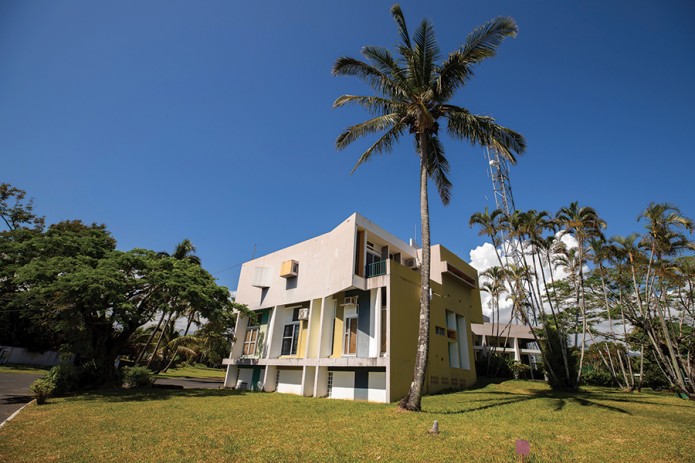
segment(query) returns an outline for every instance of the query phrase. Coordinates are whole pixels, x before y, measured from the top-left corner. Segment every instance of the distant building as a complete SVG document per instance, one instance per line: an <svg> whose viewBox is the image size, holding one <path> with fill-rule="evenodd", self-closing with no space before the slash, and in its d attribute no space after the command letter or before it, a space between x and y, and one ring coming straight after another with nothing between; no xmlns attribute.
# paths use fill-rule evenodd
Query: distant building
<svg viewBox="0 0 695 463"><path fill-rule="evenodd" d="M418 336L421 250L399 239L360 215L355 213L330 232L245 263L242 267L236 297L237 302L245 304L257 313L257 321L252 324L243 316L237 321L236 340L227 359L226 387L258 389L309 396L389 402L398 400L406 394L412 381ZM431 319L429 363L425 387L426 394L471 385L476 381L471 324L483 322L476 270L441 245L431 246Z"/></svg>
<svg viewBox="0 0 695 463"><path fill-rule="evenodd" d="M510 325L502 324L482 323L484 324L472 324L471 327L474 334L474 348L476 361L480 361L489 352L493 352L504 355L506 357L525 364L533 366L540 362L540 358L541 352L532 334L530 329L527 325L509 324Z"/></svg>

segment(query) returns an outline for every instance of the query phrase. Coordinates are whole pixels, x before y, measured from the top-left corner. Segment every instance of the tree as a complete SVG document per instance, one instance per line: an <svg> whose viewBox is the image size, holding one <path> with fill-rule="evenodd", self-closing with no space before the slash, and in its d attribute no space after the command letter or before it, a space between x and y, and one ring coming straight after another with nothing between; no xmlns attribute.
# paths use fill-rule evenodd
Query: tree
<svg viewBox="0 0 695 463"><path fill-rule="evenodd" d="M413 134L420 171L420 204L422 247L419 330L413 382L407 395L399 404L402 409L419 411L429 351L430 291L430 233L428 191L428 179L433 179L443 204L448 204L451 198L451 183L448 177L449 166L440 137L439 123L443 118L447 123L447 132L454 138L497 150L506 159L515 162L514 153L521 154L525 149L525 140L521 135L496 123L492 117L473 114L465 108L448 103L454 95L473 75L474 67L487 58L494 56L498 47L505 38L517 36L517 27L512 18L499 17L477 28L469 34L464 44L439 64L439 50L432 25L426 18L415 31L411 40L401 8L397 3L390 11L397 26L401 43L396 49L397 57L383 47L367 46L361 50L367 62L349 57L341 57L335 63L332 71L334 75L357 76L377 93L373 96L342 95L334 101L334 108L356 103L375 117L347 128L336 140L336 146L340 151L362 136L380 133L379 138L361 155L353 171L374 156L388 152L406 132Z"/></svg>
<svg viewBox="0 0 695 463"><path fill-rule="evenodd" d="M576 384L578 385L581 379L583 361L586 347L587 323L586 296L585 292L583 267L586 259L586 251L585 247L590 240L596 238L604 239L601 229L606 228L606 223L599 217L597 212L592 207L579 207L577 202L572 202L569 207L562 208L556 215L556 219L559 226L564 228L564 230L572 234L577 241L578 257L578 300L582 318L582 340L578 373Z"/></svg>
<svg viewBox="0 0 695 463"><path fill-rule="evenodd" d="M27 240L16 243L7 243L7 251L14 255L23 255L30 250L34 250L33 258L17 268L13 280L23 290L14 294L10 304L29 317L38 317L61 337L63 351L76 354L79 362L84 365L91 365L91 385L114 385L116 378L115 360L137 329L151 322L162 306L172 298L191 306L221 310L231 305L228 289L217 285L211 275L200 266L190 261L158 256L154 251L139 249L124 252L115 249L116 242L103 225L86 225L77 220L53 225L43 233L35 233Z"/></svg>
<svg viewBox="0 0 695 463"><path fill-rule="evenodd" d="M21 227L31 228L27 225L29 225L36 229L42 229L44 225L44 218L36 215L33 211L33 200L24 203L24 199L26 195L26 191L10 186L12 185L3 182L0 186L0 217L8 230L14 230Z"/></svg>

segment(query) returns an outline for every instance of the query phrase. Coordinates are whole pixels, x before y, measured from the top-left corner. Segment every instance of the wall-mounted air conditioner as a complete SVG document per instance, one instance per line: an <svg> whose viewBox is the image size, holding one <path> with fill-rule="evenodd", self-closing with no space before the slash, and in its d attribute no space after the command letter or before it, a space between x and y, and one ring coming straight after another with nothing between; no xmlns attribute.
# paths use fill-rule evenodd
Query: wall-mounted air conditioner
<svg viewBox="0 0 695 463"><path fill-rule="evenodd" d="M290 278L297 277L298 273L299 263L294 260L289 260L282 262L280 273L281 278Z"/></svg>
<svg viewBox="0 0 695 463"><path fill-rule="evenodd" d="M298 315L298 320L308 320L309 318L309 309L307 308L303 308L299 310Z"/></svg>
<svg viewBox="0 0 695 463"><path fill-rule="evenodd" d="M416 260L413 258L409 258L411 259L405 259L404 261L404 265L409 268L416 268Z"/></svg>
<svg viewBox="0 0 695 463"><path fill-rule="evenodd" d="M342 304L346 306L349 305L357 305L358 303L358 296L349 296L344 298L344 303Z"/></svg>
<svg viewBox="0 0 695 463"><path fill-rule="evenodd" d="M344 317L346 318L355 317L358 315L359 311L359 307L355 305L350 305L345 307L344 312Z"/></svg>

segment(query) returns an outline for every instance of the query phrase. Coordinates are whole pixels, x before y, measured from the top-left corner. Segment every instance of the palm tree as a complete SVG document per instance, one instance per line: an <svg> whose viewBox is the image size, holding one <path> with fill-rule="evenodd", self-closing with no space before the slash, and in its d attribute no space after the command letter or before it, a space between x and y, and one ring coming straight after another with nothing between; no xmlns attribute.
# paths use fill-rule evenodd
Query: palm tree
<svg viewBox="0 0 695 463"><path fill-rule="evenodd" d="M160 334L155 349L147 365L150 366L161 343L164 329L159 330L168 314L169 317L165 325L167 326L176 312L176 300L166 300L161 315L155 329L151 332L149 337L145 343L135 361L137 365L142 359L158 331ZM177 260L184 260L199 266L201 265L201 261L199 257L195 255L196 248L189 239L184 239L182 242L178 243L173 253L170 254L165 251L158 252L157 255L160 258L166 258L171 257ZM189 327L194 314L189 314Z"/></svg>
<svg viewBox="0 0 695 463"><path fill-rule="evenodd" d="M585 356L587 327L586 298L584 288L584 283L583 266L586 259L586 251L585 247L590 239L595 238L604 239L601 229L606 228L606 223L599 217L597 212L592 207L579 207L577 202L572 202L569 207L562 207L555 216L559 226L574 236L578 243L577 247L578 251L578 272L579 306L581 311L582 321L582 341L579 364L576 383L578 385L581 378L583 362Z"/></svg>
<svg viewBox="0 0 695 463"><path fill-rule="evenodd" d="M692 384L688 388L683 372L689 369L684 365L690 363L689 359L683 359L676 346L677 334L673 331L672 317L667 299L668 293L665 283L665 275L669 273L668 268L673 264L664 257L676 255L686 249L695 250L695 244L687 239L681 229L692 234L695 230L695 226L692 220L682 215L680 210L676 206L666 203L652 203L639 215L638 220L644 218L647 222L645 226L647 232L639 243L650 252L645 283L645 297L649 312L653 303L661 332L652 327L653 336L666 345L669 361L664 361L664 366L669 372L670 379L683 393L695 395L695 388ZM655 289L658 281L660 287Z"/></svg>
<svg viewBox="0 0 695 463"><path fill-rule="evenodd" d="M413 379L409 392L399 405L403 409L419 411L429 351L430 291L430 234L428 188L428 179L433 178L443 204L448 204L451 198L451 183L448 177L449 166L439 134L439 120L447 120L447 131L452 137L496 150L509 161L515 162L514 153L521 154L525 149L525 140L521 135L496 123L492 117L472 114L468 109L448 103L457 91L471 78L474 66L494 55L504 38L516 36L518 29L513 19L504 17L494 19L470 33L464 44L439 64L439 50L432 25L426 18L415 31L411 40L401 8L397 3L390 9L397 26L401 42L397 49L397 59L386 48L371 46L364 47L361 51L367 62L349 57L340 57L332 68L333 75L346 75L359 77L376 92L375 96L343 95L335 100L334 107L356 104L363 107L375 117L347 128L336 140L336 146L340 151L359 138L370 134L381 133L380 137L360 157L353 170L376 155L388 152L405 133L413 134L420 167L420 202L422 251L419 336Z"/></svg>

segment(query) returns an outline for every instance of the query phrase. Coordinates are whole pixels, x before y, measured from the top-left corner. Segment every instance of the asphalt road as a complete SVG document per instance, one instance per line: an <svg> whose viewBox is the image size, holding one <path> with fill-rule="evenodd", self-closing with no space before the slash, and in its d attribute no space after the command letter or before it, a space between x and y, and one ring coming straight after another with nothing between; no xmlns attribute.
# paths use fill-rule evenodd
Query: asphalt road
<svg viewBox="0 0 695 463"><path fill-rule="evenodd" d="M4 422L7 418L24 405L33 399L29 387L33 381L42 376L44 374L24 373L0 373L0 423Z"/></svg>

